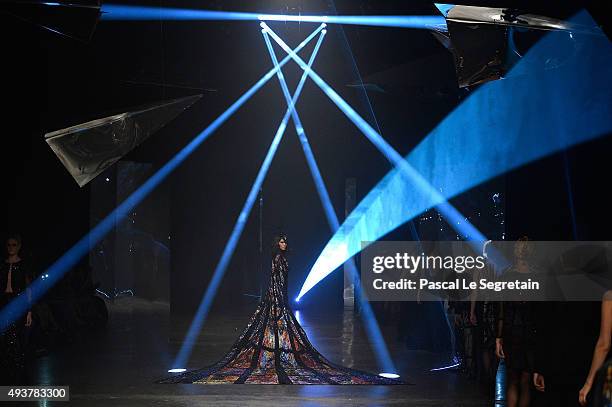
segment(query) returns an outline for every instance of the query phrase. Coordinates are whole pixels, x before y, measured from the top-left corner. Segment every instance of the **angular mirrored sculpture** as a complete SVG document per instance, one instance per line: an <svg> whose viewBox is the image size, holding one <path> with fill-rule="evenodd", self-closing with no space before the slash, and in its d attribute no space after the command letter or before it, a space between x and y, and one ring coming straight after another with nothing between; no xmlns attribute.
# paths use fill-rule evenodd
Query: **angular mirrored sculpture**
<svg viewBox="0 0 612 407"><path fill-rule="evenodd" d="M592 24L584 24L574 21L569 21L509 8L498 8L445 4L435 4L446 19L446 32L439 30L432 31L433 35L454 55L456 71L459 87L466 87L503 78L510 69L526 52L534 44L551 31L556 31L560 41L568 43L562 56L550 55L542 63L541 69L550 69L562 65L565 59L574 55L574 50L580 47L580 42L593 35L602 35L601 30Z"/></svg>
<svg viewBox="0 0 612 407"><path fill-rule="evenodd" d="M45 140L81 188L129 152L201 98L199 94L139 108L135 110L95 120L49 133L45 134Z"/></svg>
<svg viewBox="0 0 612 407"><path fill-rule="evenodd" d="M26 21L38 26L43 29L65 37L85 42L89 42L94 32L101 14L100 7L100 0L72 0L68 1L62 0L51 1L37 0L9 0L7 1L0 1L0 14L5 13L14 17L20 20Z"/></svg>
<svg viewBox="0 0 612 407"><path fill-rule="evenodd" d="M592 26L542 15L533 14L526 11L510 8L498 8L474 6L445 4L435 3L435 5L448 21L473 24L487 24L520 27L529 29L550 30L559 30L600 35L600 30Z"/></svg>

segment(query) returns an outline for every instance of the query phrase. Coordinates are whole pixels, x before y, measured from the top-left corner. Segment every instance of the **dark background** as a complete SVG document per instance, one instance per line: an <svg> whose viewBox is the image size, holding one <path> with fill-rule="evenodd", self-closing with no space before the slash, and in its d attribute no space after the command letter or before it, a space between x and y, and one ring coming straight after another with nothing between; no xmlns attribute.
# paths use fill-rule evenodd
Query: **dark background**
<svg viewBox="0 0 612 407"><path fill-rule="evenodd" d="M2 199L6 206L0 224L1 232L17 231L24 236L25 248L41 272L89 230L90 185L80 189L43 140L45 133L157 101L201 93L201 100L125 157L125 161L147 162L159 168L272 66L256 22L99 22L90 43L68 39L0 12L1 69L3 103L1 172L3 180ZM192 313L200 300L286 107L277 80L273 78L163 183L170 202L170 291L173 313ZM358 68L366 83L369 76L385 77L387 71L404 78L387 93L369 93L378 123L374 122L363 94L349 85L358 79L339 27L328 27L329 32L315 63L315 69L404 156L470 91L458 89L451 55L428 31L349 26L344 29ZM610 240L607 198L611 137L604 137L521 168L491 182L505 185L506 237L512 239L525 234L540 240ZM296 292L331 234L291 122L263 186L264 271L268 265L269 242L277 231L288 233L291 250L290 292ZM359 201L391 167L378 152L309 80L297 106L339 219L343 218L345 179L356 177ZM215 301L216 307L253 301L242 293L258 294L260 281L258 246L258 211L255 205ZM182 1L171 5L205 9L278 13L333 13L331 1ZM336 1L337 14L438 14L432 3L423 1L406 2ZM516 3L517 7L528 5L529 10L563 18L585 6L608 33L601 4L566 2L552 6L533 2ZM342 274L333 273L325 284L312 291L304 304L341 305ZM313 24L293 25L278 23L270 25L291 47L296 45L313 30ZM301 70L290 62L284 70L291 90L296 86ZM411 239L407 225L388 238ZM476 2L470 5L507 6L507 2ZM576 228L572 224L570 197L573 201ZM315 41L303 53L308 56ZM462 210L460 196L454 202Z"/></svg>

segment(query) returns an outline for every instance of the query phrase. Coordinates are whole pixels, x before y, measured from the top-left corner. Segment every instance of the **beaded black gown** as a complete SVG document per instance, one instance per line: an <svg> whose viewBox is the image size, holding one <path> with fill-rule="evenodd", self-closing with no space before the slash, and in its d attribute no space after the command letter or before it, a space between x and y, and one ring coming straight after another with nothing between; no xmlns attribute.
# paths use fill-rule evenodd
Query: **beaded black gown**
<svg viewBox="0 0 612 407"><path fill-rule="evenodd" d="M11 384L23 384L25 372L25 355L23 330L25 329L25 317L20 317L10 324L3 320L2 326L7 326L0 334L0 384L6 385ZM6 306L15 298L19 295L29 295L26 288L32 279L29 267L25 261L21 260L15 263L0 261L0 310ZM10 292L7 291L10 286Z"/></svg>
<svg viewBox="0 0 612 407"><path fill-rule="evenodd" d="M160 383L232 384L403 384L400 381L386 378L336 365L330 362L313 347L294 315L288 303L287 290L288 262L282 254L277 254L272 261L271 279L268 289L246 327L226 355L214 365L161 380Z"/></svg>

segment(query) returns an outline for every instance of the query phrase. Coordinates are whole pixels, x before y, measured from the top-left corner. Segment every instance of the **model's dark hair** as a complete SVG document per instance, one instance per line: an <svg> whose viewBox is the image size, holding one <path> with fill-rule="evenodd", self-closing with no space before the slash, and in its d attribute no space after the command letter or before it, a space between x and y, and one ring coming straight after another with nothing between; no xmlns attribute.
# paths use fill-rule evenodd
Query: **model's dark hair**
<svg viewBox="0 0 612 407"><path fill-rule="evenodd" d="M523 244L524 246L524 255L525 257L529 257L533 256L534 252L533 242L528 236L524 235L517 239L515 246L519 244Z"/></svg>
<svg viewBox="0 0 612 407"><path fill-rule="evenodd" d="M287 246L287 250L286 248L285 252L288 252L289 248L288 240L286 235L283 233L281 233L274 237L272 245L272 257L275 257L277 254L281 254L281 251L279 247L279 242L282 240L286 241Z"/></svg>
<svg viewBox="0 0 612 407"><path fill-rule="evenodd" d="M22 245L22 240L21 235L20 235L16 233L10 233L12 234L8 234L5 240L5 242L8 242L8 240L15 240L20 245Z"/></svg>
<svg viewBox="0 0 612 407"><path fill-rule="evenodd" d="M20 257L23 253L22 240L22 239L20 235L16 233L10 233L12 234L8 234L4 242L6 243L7 245L9 240L15 240L19 246L19 251L18 253ZM7 254L6 249L5 250L5 254Z"/></svg>

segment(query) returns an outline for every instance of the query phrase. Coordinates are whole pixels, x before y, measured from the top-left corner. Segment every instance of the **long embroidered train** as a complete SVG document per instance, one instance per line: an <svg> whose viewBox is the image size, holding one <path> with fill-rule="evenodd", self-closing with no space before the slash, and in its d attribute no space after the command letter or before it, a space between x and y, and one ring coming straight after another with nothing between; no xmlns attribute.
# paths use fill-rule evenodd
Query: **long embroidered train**
<svg viewBox="0 0 612 407"><path fill-rule="evenodd" d="M401 384L401 382L335 365L328 361L312 346L289 306L287 295L288 262L283 255L277 253L272 262L272 271L269 287L248 324L230 350L220 361L209 367L180 374L160 381L160 383L237 384Z"/></svg>

